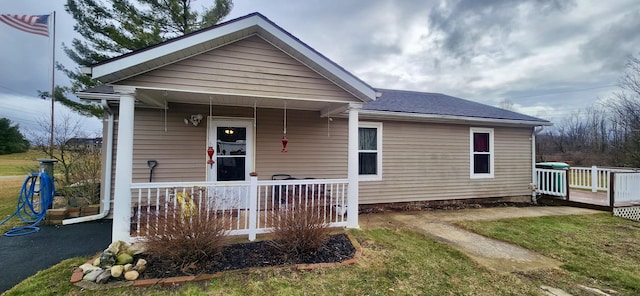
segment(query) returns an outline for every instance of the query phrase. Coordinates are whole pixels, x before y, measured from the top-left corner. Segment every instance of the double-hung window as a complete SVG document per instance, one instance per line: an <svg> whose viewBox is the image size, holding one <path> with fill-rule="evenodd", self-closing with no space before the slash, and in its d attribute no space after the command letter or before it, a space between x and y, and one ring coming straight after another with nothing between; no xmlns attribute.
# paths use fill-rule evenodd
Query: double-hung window
<svg viewBox="0 0 640 296"><path fill-rule="evenodd" d="M494 130L490 128L470 128L470 178L494 178Z"/></svg>
<svg viewBox="0 0 640 296"><path fill-rule="evenodd" d="M359 123L358 154L359 160L358 164L359 168L359 180L365 181L370 180L381 180L382 176L382 123L362 122Z"/></svg>

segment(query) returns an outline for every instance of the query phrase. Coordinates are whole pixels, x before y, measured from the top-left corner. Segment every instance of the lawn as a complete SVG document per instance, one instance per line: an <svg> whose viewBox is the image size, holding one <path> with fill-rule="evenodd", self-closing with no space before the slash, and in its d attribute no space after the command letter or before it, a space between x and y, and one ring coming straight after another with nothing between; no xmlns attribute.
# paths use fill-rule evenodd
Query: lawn
<svg viewBox="0 0 640 296"><path fill-rule="evenodd" d="M140 289L134 288L121 288L104 291L82 291L78 288L69 285L68 280L73 268L83 262L82 258L67 260L22 282L5 295L165 295L169 293L180 295L388 295L392 294L407 295L541 295L541 291L529 281L512 274L501 274L492 272L480 266L461 253L443 244L427 238L421 234L407 230L378 228L370 230L350 231L363 247L363 255L355 265L306 271L296 271L286 267L227 272L221 277L205 283L187 285L179 288L161 289L156 287Z"/></svg>
<svg viewBox="0 0 640 296"><path fill-rule="evenodd" d="M0 178L0 222L6 218L14 212L16 208L20 189L24 180L22 179L12 179L4 180ZM12 227L18 225L24 225L17 217L14 217L6 223L0 227L0 235L1 235Z"/></svg>
<svg viewBox="0 0 640 296"><path fill-rule="evenodd" d="M23 153L19 153L4 155L0 155L0 222L14 212L17 204L20 189L29 171L37 171L38 165L37 158L47 158L46 154L40 151L33 150ZM17 225L22 224L18 218L14 216L7 224L0 226L0 235L12 227ZM2 178L2 176L21 176L14 178Z"/></svg>
<svg viewBox="0 0 640 296"><path fill-rule="evenodd" d="M611 289L626 295L640 295L640 223L616 217L606 213L595 215L561 216L509 219L494 221L469 221L458 224L483 235L514 243L557 259L564 263L561 271L550 273L542 272L523 275L535 282L550 284L581 294L585 290L576 290L576 285L580 284L598 288L605 291Z"/></svg>
<svg viewBox="0 0 640 296"><path fill-rule="evenodd" d="M32 149L27 152L23 153L17 153L5 155L0 155L0 176L26 176L29 172L37 170L38 166L37 158L48 158L47 154L41 151Z"/></svg>

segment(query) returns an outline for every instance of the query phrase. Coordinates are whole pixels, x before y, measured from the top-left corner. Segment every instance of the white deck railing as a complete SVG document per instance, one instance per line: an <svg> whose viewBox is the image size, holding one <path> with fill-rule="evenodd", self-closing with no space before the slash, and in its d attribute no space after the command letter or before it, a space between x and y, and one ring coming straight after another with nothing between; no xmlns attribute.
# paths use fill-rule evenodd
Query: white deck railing
<svg viewBox="0 0 640 296"><path fill-rule="evenodd" d="M608 192L610 184L610 173L614 170L607 168L600 168L596 166L590 167L573 167L570 169L569 180L569 186L572 188L587 189L593 192L604 191Z"/></svg>
<svg viewBox="0 0 640 296"><path fill-rule="evenodd" d="M614 173L614 204L625 203L640 203L640 173Z"/></svg>
<svg viewBox="0 0 640 296"><path fill-rule="evenodd" d="M131 185L132 193L132 207L130 237L135 240L149 234L149 230L153 223L158 223L160 214L166 215L170 207L191 208L198 213L215 213L217 219L223 219L230 228L228 234L233 235L248 235L250 240L255 240L256 234L270 232L275 214L284 209L302 206L307 207L314 206L311 210L316 211L330 227L342 227L347 226L346 210L348 202L347 188L348 181L344 179L316 179L259 181L253 176L250 181L238 182L179 182L157 183L135 183Z"/></svg>
<svg viewBox="0 0 640 296"><path fill-rule="evenodd" d="M537 189L538 193L550 195L555 196L566 197L567 193L566 178L567 170L541 169L536 168L535 171L536 171Z"/></svg>

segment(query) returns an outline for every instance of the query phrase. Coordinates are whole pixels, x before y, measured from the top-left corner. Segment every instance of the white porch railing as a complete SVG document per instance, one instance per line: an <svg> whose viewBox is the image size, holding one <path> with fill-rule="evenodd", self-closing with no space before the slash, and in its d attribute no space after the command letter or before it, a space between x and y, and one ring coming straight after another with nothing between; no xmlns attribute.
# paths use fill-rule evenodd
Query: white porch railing
<svg viewBox="0 0 640 296"><path fill-rule="evenodd" d="M627 203L640 203L640 173L614 173L614 187L613 195L614 204Z"/></svg>
<svg viewBox="0 0 640 296"><path fill-rule="evenodd" d="M588 189L593 192L604 191L608 192L610 184L610 173L614 170L607 168L600 168L596 166L590 167L573 167L570 169L569 180L569 185L571 188Z"/></svg>
<svg viewBox="0 0 640 296"><path fill-rule="evenodd" d="M555 196L566 197L567 195L567 186L566 182L567 174L567 170L541 169L536 168L535 171L536 171L537 189L538 193Z"/></svg>
<svg viewBox="0 0 640 296"><path fill-rule="evenodd" d="M154 223L158 223L159 215L166 214L171 206L189 206L199 213L214 213L218 219L225 219L230 228L229 235L248 235L250 240L254 240L257 234L271 231L275 214L279 211L293 207L303 206L308 207L313 205L312 210L316 211L330 227L342 227L347 226L346 210L348 202L347 188L348 180L344 179L315 179L293 180L258 181L256 177L251 177L251 181L245 182L181 182L159 183L135 183L131 185L132 193L132 207L130 236L133 240L141 238L149 234L150 226Z"/></svg>

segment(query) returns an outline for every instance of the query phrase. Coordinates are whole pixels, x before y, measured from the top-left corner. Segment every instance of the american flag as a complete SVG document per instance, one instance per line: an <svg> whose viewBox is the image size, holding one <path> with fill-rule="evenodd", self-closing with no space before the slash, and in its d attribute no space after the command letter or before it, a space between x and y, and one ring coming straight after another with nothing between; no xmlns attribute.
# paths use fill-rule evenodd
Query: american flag
<svg viewBox="0 0 640 296"><path fill-rule="evenodd" d="M22 31L30 33L48 37L49 36L48 27L48 23L49 15L20 15L0 14L0 21L10 26Z"/></svg>

